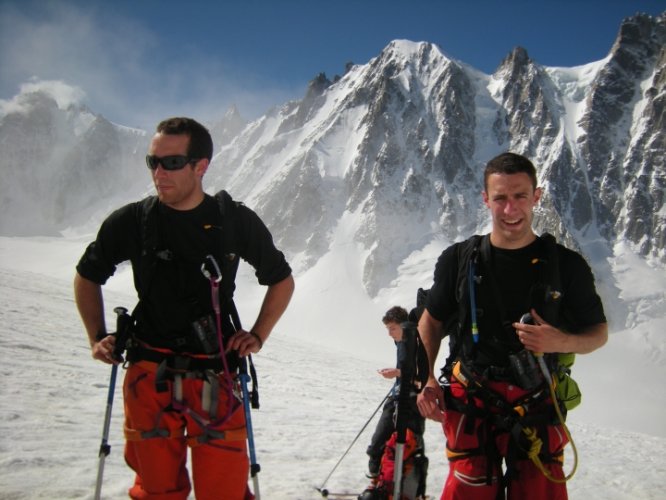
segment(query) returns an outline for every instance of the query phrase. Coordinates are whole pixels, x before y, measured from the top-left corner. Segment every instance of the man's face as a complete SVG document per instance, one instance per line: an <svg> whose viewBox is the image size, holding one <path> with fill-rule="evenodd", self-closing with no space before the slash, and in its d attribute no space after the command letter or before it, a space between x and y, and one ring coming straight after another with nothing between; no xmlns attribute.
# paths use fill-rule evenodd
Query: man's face
<svg viewBox="0 0 666 500"><path fill-rule="evenodd" d="M168 206L177 210L189 210L196 207L203 200L203 192L201 184L201 180L208 166L208 159L202 159L193 164L189 164L181 169L168 171L163 168L161 164L155 169L151 171L153 181L160 201ZM185 135L174 135L157 133L153 138L149 150L149 154L161 157L176 155L187 155L189 136Z"/></svg>
<svg viewBox="0 0 666 500"><path fill-rule="evenodd" d="M394 341L398 342L402 341L403 333L401 326L397 323L393 322L389 322L385 324L389 335Z"/></svg>
<svg viewBox="0 0 666 500"><path fill-rule="evenodd" d="M541 197L541 190L533 188L531 178L526 173L517 173L515 174L491 174L487 180L487 190L483 192L484 202L491 212L492 223L491 241L495 247L510 249L522 248L532 242L535 236L532 230L533 209Z"/></svg>

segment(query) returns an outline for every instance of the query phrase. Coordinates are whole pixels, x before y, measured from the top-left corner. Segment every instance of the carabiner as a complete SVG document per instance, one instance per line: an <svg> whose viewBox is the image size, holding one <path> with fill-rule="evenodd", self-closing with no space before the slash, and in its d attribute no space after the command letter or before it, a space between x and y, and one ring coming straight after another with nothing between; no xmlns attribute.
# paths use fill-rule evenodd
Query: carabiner
<svg viewBox="0 0 666 500"><path fill-rule="evenodd" d="M217 283L221 282L222 278L222 274L218 264L213 255L208 254L205 258L211 262L215 272L215 275L212 275L210 271L207 268L206 260L201 266L201 270L204 276L208 279L213 281Z"/></svg>

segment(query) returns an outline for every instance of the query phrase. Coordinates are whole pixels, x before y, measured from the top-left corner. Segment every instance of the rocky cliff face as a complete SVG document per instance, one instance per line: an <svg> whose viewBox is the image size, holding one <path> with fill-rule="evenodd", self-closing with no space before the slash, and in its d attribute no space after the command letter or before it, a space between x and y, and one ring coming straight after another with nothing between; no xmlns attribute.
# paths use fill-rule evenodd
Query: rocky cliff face
<svg viewBox="0 0 666 500"><path fill-rule="evenodd" d="M664 244L664 148L666 137L664 118L666 38L666 16L655 19L645 16L637 16L624 22L609 56L592 82L585 99L586 109L578 124L582 130L578 143L582 163L586 166L596 219L601 234L609 241L625 237L637 246L643 255L653 255L665 263Z"/></svg>
<svg viewBox="0 0 666 500"><path fill-rule="evenodd" d="M368 64L354 67L333 84L320 74L310 85L307 97L272 111L248 129L221 153L221 163L230 174L217 179L253 204L265 216L282 244L309 266L326 252L344 214L354 214L344 223L353 225L354 239L366 253L363 278L371 295L395 278L397 266L410 254L437 236L453 241L487 228L486 213L480 209L481 173L486 160L507 149L527 155L534 161L546 193L536 219L537 230L552 232L574 248L601 238L609 253L620 238L630 241L641 255L664 262L664 100L665 18L638 15L624 21L616 41L605 60L576 68L547 68L531 60L525 48L515 48L490 76L446 57L435 45L394 41Z"/></svg>

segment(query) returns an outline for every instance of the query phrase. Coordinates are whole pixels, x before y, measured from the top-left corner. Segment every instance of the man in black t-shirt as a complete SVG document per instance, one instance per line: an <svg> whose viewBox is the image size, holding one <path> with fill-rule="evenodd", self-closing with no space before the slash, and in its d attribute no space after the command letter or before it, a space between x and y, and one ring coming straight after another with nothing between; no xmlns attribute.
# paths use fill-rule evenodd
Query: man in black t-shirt
<svg viewBox="0 0 666 500"><path fill-rule="evenodd" d="M442 423L451 465L441 499L464 498L486 499L505 498L501 490L507 488L508 499L563 499L567 497L562 465L562 451L567 442L562 422L555 422L552 402L545 382L531 383L539 377L538 369L530 375L529 367L538 365L531 353L545 353L548 358L557 359L558 353L590 353L607 342L607 323L590 268L580 255L557 244L556 248L561 290L548 291L559 302L556 314L535 304L531 297L539 280L533 264L543 258L544 241L536 236L532 228L533 211L543 192L537 187L536 170L528 158L512 153L505 153L491 160L485 168L483 200L492 218L492 233L480 239L480 258L475 260L461 250L469 247L469 242L458 243L446 249L438 260L432 286L418 328L430 362L430 379L418 399L419 409L424 416ZM452 343L454 353L445 386L440 386L435 376L434 365L442 338L451 333ZM546 471L540 470L533 459L528 458L517 422L528 422L544 444L539 457ZM469 269L460 265L463 258L476 263L477 268L470 268L471 278L458 276ZM524 313L530 313L534 324L518 322ZM507 474L503 476L502 459L506 460ZM469 312L460 318L461 309Z"/></svg>
<svg viewBox="0 0 666 500"><path fill-rule="evenodd" d="M213 145L209 131L191 118L169 118L158 125L146 160L158 195L117 209L108 217L78 263L74 282L75 300L89 339L93 358L109 364L118 362L114 357L115 337L105 332L102 286L121 262L130 261L139 298L127 355L129 363L124 382L126 462L137 473L129 497L187 499L192 487L186 466L188 445L191 449L195 498L200 500L225 498L242 500L252 497L247 487L249 464L246 447L245 417L238 393L236 370L239 358L260 350L288 305L295 288L291 270L282 253L275 248L270 232L253 211L230 200L223 215L219 200L204 193L201 182L212 158ZM256 321L248 331L235 325L231 297L239 257L254 266L259 283L268 287ZM233 248L223 248L231 240Z"/></svg>

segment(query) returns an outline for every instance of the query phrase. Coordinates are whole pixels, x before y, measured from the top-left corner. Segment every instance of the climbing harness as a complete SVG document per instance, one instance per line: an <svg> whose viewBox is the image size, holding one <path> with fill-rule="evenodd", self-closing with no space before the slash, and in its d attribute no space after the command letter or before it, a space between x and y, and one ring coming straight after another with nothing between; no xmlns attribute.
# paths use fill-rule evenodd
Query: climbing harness
<svg viewBox="0 0 666 500"><path fill-rule="evenodd" d="M577 449L567 426L555 393L555 379L551 376L543 356L535 354L545 379L550 381L547 389L543 388L528 394L514 403L510 403L497 393L486 386L481 378L467 367L459 360L453 365L452 378L465 388L470 397L467 405L447 396L447 406L453 409L477 418L484 418L483 411L473 406L473 397L477 398L484 402L487 408L495 408L499 413L490 415L491 420L500 428L506 429L518 443L519 434L523 434L529 444L523 451L545 477L552 482L563 483L571 479L577 470L578 460ZM557 419L572 447L574 458L574 464L571 472L563 478L556 478L546 469L540 456L543 448L543 441L539 438L535 425L535 420L544 420L546 416L529 415L530 408L540 407L547 402L549 397L555 412ZM460 451L446 448L449 459L454 460L472 455L475 451ZM550 458L560 461L559 457L554 456ZM473 423L471 418L468 422Z"/></svg>

